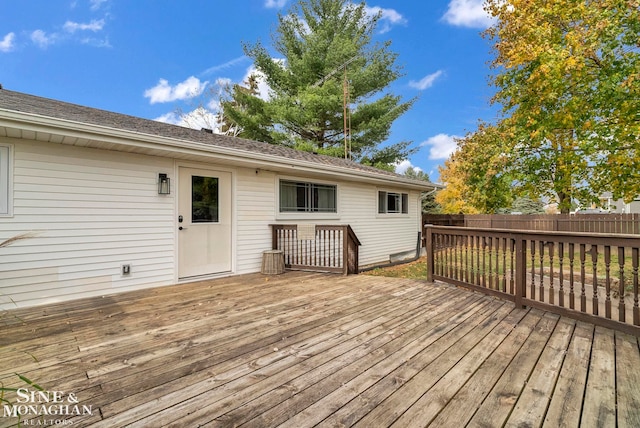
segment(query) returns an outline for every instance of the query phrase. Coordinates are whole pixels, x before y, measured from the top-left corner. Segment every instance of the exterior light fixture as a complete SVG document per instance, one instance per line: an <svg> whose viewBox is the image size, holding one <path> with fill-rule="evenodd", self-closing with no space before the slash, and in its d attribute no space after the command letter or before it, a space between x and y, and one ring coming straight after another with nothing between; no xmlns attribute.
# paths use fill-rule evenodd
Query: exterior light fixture
<svg viewBox="0 0 640 428"><path fill-rule="evenodd" d="M158 194L165 195L171 194L170 193L170 177L169 179L166 173L159 173L158 178Z"/></svg>

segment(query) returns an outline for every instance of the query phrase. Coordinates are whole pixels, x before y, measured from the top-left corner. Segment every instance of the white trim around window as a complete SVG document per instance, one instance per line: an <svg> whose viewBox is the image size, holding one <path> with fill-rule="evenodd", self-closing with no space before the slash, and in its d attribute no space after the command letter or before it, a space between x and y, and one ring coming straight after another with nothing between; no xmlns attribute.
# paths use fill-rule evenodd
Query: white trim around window
<svg viewBox="0 0 640 428"><path fill-rule="evenodd" d="M0 143L0 217L11 217L13 214L13 146L11 145Z"/></svg>
<svg viewBox="0 0 640 428"><path fill-rule="evenodd" d="M306 178L283 176L277 176L275 185L276 189L276 218L283 220L335 220L339 218L339 188L338 183L318 181Z"/></svg>
<svg viewBox="0 0 640 428"><path fill-rule="evenodd" d="M377 216L407 216L409 213L409 193L394 191L383 189L377 189Z"/></svg>

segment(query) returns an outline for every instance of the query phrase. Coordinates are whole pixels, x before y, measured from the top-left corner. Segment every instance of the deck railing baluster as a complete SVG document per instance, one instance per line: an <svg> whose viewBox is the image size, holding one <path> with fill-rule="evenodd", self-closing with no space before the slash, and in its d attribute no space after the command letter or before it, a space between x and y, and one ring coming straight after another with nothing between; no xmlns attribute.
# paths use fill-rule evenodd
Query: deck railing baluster
<svg viewBox="0 0 640 428"><path fill-rule="evenodd" d="M510 245L510 287L509 291L511 295L515 293L515 271L516 267L514 263L515 252L515 248L516 240L512 238L509 239Z"/></svg>
<svg viewBox="0 0 640 428"><path fill-rule="evenodd" d="M549 288L549 303L553 305L555 301L554 275L554 242L548 242L549 251L549 267L550 265L549 279L550 283Z"/></svg>
<svg viewBox="0 0 640 428"><path fill-rule="evenodd" d="M640 295L639 291L640 271L640 238L627 235L619 237L613 237L602 234L592 234L586 235L575 232L555 232L551 233L479 229L437 226L430 226L429 231L432 255L427 258L436 265L429 278L467 287L513 301L517 307L530 306L602 325L640 336ZM617 261L611 253L611 247L618 247L619 296L612 292L612 285L617 279L613 277L612 264ZM633 308L630 301L625 305L625 289L628 293L633 288ZM580 281L580 305L577 304L576 281ZM619 317L612 317L613 304L618 304ZM587 294L591 295L591 310L587 309ZM604 300L599 291L599 283L603 283ZM625 248L630 248L630 254L626 254ZM630 278L625 283L625 275Z"/></svg>
<svg viewBox="0 0 640 428"><path fill-rule="evenodd" d="M481 244L481 237L477 235L476 240L477 238L476 255L476 285L480 286L481 284L481 272L482 274L480 262Z"/></svg>
<svg viewBox="0 0 640 428"><path fill-rule="evenodd" d="M503 256L502 261L502 282L501 291L506 292L507 292L507 264L506 259L507 261L507 239L505 236L502 241L502 251L503 249L502 256Z"/></svg>
<svg viewBox="0 0 640 428"><path fill-rule="evenodd" d="M593 292L592 303L592 310L593 315L599 315L598 286L597 272L598 252L598 245L591 245L591 255L593 276L592 281Z"/></svg>
<svg viewBox="0 0 640 428"><path fill-rule="evenodd" d="M544 247L545 245L543 240L539 240L539 260L540 266L539 273L540 271L539 277L540 275L539 284L539 300L543 303L545 299L544 278Z"/></svg>
<svg viewBox="0 0 640 428"><path fill-rule="evenodd" d="M570 303L570 309L575 309L575 302L574 281L575 281L574 272L575 247L574 243L570 243L569 246L570 271L570 279L569 277L570 285L569 299Z"/></svg>
<svg viewBox="0 0 640 428"><path fill-rule="evenodd" d="M536 298L535 279L535 259L536 251L535 240L531 239L530 241L531 261L531 271L530 290L531 296L529 297L533 300L537 299Z"/></svg>
<svg viewBox="0 0 640 428"><path fill-rule="evenodd" d="M481 266L482 272L482 287L486 288L487 286L487 279L486 275L487 271L486 266L486 260L487 242L486 237L483 236L482 239L482 268Z"/></svg>
<svg viewBox="0 0 640 428"><path fill-rule="evenodd" d="M453 237L454 241L453 245L454 249L454 279L458 280L459 278L459 274L458 255L458 251L459 237L460 236L456 235Z"/></svg>
<svg viewBox="0 0 640 428"><path fill-rule="evenodd" d="M605 316L607 319L611 319L611 279L610 274L611 252L611 246L607 244L604 248L605 266Z"/></svg>
<svg viewBox="0 0 640 428"><path fill-rule="evenodd" d="M470 273L471 277L469 282L472 284L476 284L476 263L474 263L475 245L476 241L476 237L475 235L470 237L471 248L470 249Z"/></svg>
<svg viewBox="0 0 640 428"><path fill-rule="evenodd" d="M493 261L492 263L493 255L493 240L492 236L487 238L488 242L488 247L489 261L488 259L489 267L488 277L489 277L488 283L488 287L491 289L495 288L494 287L493 280Z"/></svg>
<svg viewBox="0 0 640 428"><path fill-rule="evenodd" d="M349 225L315 225L314 234L308 239L300 239L297 231L298 225L272 224L272 249L282 250L286 269L296 269L315 270L323 272L340 272L344 274L355 273L359 272L358 248L361 244L354 232Z"/></svg>
<svg viewBox="0 0 640 428"><path fill-rule="evenodd" d="M619 313L619 321L624 322L626 321L625 292L624 274L625 266L625 247L618 247L618 253L619 275L619 303L618 307Z"/></svg>
<svg viewBox="0 0 640 428"><path fill-rule="evenodd" d="M586 276L585 272L586 262L586 244L580 244L580 265L581 285L580 304L580 308L581 312L586 312Z"/></svg>
<svg viewBox="0 0 640 428"><path fill-rule="evenodd" d="M633 283L633 324L637 326L640 325L640 318L639 295L639 280L638 276L639 260L639 248L635 247L632 250Z"/></svg>
<svg viewBox="0 0 640 428"><path fill-rule="evenodd" d="M470 240L468 235L464 235L464 255L465 253L464 260L465 269L464 280L465 282L469 282L469 260L468 256L469 244L469 240Z"/></svg>
<svg viewBox="0 0 640 428"><path fill-rule="evenodd" d="M559 241L558 245L559 267L559 303L560 307L564 307L564 269L563 265L564 255L564 243Z"/></svg>

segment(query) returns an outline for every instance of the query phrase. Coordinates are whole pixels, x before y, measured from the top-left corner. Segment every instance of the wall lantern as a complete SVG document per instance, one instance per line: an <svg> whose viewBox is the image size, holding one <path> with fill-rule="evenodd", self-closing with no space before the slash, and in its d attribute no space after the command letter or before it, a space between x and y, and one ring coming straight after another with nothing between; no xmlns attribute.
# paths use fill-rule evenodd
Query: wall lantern
<svg viewBox="0 0 640 428"><path fill-rule="evenodd" d="M171 194L170 193L170 177L169 179L166 173L159 173L158 178L158 194L165 195Z"/></svg>

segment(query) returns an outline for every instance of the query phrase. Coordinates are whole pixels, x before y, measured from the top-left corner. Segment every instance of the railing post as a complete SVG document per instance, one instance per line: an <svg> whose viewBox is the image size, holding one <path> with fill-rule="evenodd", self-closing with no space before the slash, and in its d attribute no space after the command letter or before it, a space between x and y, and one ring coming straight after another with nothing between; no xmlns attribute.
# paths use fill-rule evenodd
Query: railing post
<svg viewBox="0 0 640 428"><path fill-rule="evenodd" d="M516 236L515 239L516 254L515 267L515 304L516 308L521 309L525 307L522 301L524 297L526 297L526 262L527 255L526 248L526 240L521 236Z"/></svg>
<svg viewBox="0 0 640 428"><path fill-rule="evenodd" d="M425 225L426 231L426 246L427 268L427 282L433 282L434 260L434 255L433 234L432 225Z"/></svg>
<svg viewBox="0 0 640 428"><path fill-rule="evenodd" d="M272 231L272 250L277 250L278 244L278 236L277 225L271 225Z"/></svg>
<svg viewBox="0 0 640 428"><path fill-rule="evenodd" d="M342 253L343 257L343 275L348 275L348 233L347 226L342 226L343 244L343 249Z"/></svg>

